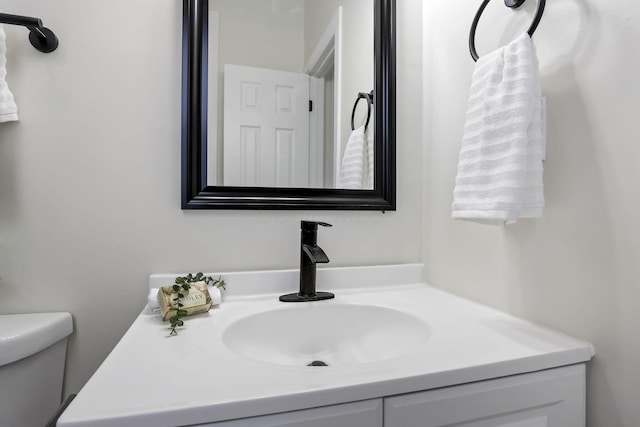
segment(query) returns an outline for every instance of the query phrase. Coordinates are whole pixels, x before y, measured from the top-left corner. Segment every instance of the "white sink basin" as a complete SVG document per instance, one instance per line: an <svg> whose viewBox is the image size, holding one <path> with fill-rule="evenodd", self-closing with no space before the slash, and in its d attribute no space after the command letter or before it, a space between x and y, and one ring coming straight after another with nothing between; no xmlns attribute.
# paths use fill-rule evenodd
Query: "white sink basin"
<svg viewBox="0 0 640 427"><path fill-rule="evenodd" d="M240 356L257 361L280 365L305 367L313 362L322 362L329 366L348 366L387 360L413 352L429 339L430 331L426 323L416 317L393 309L370 305L319 303L302 303L298 305L267 311L241 318L228 326L223 335L223 343L233 352Z"/></svg>

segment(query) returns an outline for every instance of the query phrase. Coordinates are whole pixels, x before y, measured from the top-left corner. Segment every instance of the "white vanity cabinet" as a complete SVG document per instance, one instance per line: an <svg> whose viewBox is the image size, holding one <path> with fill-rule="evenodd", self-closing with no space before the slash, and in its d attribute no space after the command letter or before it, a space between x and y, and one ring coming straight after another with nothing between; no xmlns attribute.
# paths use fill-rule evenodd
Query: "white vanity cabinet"
<svg viewBox="0 0 640 427"><path fill-rule="evenodd" d="M383 427L383 399L374 399L364 401L323 407L277 414L200 425L199 427L313 427Z"/></svg>
<svg viewBox="0 0 640 427"><path fill-rule="evenodd" d="M443 426L470 427L585 427L585 367L581 364L549 370L439 389L396 396L385 399L384 414L384 427L439 427Z"/></svg>
<svg viewBox="0 0 640 427"><path fill-rule="evenodd" d="M459 427L585 427L585 366L581 364L537 372L443 388L351 403L202 425L200 427L440 427L455 425Z"/></svg>

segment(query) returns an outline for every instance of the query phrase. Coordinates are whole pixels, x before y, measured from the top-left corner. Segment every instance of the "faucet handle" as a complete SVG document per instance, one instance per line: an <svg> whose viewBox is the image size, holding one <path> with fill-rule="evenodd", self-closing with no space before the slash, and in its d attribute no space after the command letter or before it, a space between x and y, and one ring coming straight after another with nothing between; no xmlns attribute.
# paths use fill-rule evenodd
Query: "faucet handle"
<svg viewBox="0 0 640 427"><path fill-rule="evenodd" d="M317 231L317 227L319 226L328 227L332 227L332 225L328 223L315 221L307 221L303 220L302 222L301 220L301 230L306 231Z"/></svg>

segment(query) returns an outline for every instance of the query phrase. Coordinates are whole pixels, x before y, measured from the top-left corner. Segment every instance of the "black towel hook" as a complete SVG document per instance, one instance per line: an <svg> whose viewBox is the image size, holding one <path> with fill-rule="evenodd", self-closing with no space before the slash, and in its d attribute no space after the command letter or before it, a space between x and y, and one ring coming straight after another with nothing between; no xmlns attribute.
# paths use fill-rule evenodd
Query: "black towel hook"
<svg viewBox="0 0 640 427"><path fill-rule="evenodd" d="M469 38L469 47L471 55L475 62L479 59L475 46L475 33L480 17L490 0L484 0L477 12L472 23ZM535 17L531 25L527 31L530 37L532 37L543 15L545 4L545 0L538 0L538 4ZM510 8L519 8L526 0L504 0L506 6Z"/></svg>
<svg viewBox="0 0 640 427"><path fill-rule="evenodd" d="M29 39L32 45L41 52L48 53L54 51L58 46L58 40L55 34L49 29L43 26L42 21L38 18L0 13L0 23L24 26L30 30Z"/></svg>
<svg viewBox="0 0 640 427"><path fill-rule="evenodd" d="M374 101L373 98L374 94L373 90L368 93L359 92L352 111L351 122L351 130L355 130L354 120L355 118L355 114L358 103L360 99L365 99L367 102L367 118L365 124L365 130L366 132L371 116L371 109Z"/></svg>

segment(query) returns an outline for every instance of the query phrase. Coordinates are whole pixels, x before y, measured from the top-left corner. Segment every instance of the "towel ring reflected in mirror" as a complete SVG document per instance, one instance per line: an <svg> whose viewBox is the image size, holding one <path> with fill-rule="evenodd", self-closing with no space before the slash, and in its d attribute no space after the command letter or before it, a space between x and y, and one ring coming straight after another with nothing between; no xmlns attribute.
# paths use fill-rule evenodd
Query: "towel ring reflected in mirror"
<svg viewBox="0 0 640 427"><path fill-rule="evenodd" d="M373 90L369 93L365 93L359 92L353 108L351 118L351 131L355 130L355 125L354 123L355 119L355 115L358 104L361 99L365 99L367 106L367 113L366 120L364 126L364 130L366 131L368 127L371 118L372 106L374 102L373 99L374 99Z"/></svg>
<svg viewBox="0 0 640 427"><path fill-rule="evenodd" d="M483 0L483 2L480 6L473 20L470 31L469 38L469 49L473 60L477 62L479 58L475 45L475 35L478 23L481 16L488 4L490 0ZM527 31L530 37L533 35L543 15L545 6L545 0L538 0L537 10L532 23ZM506 6L510 8L519 8L526 0L504 0Z"/></svg>
<svg viewBox="0 0 640 427"><path fill-rule="evenodd" d="M373 6L374 74L374 92L377 100L372 107L375 145L374 190L357 190L333 188L249 187L237 186L207 185L207 94L208 80L207 60L209 16L208 0L183 0L182 123L182 188L181 201L182 209L244 209L349 210L392 211L396 209L396 154L395 141L396 119L395 107L396 75L395 62L396 0L370 0Z"/></svg>

